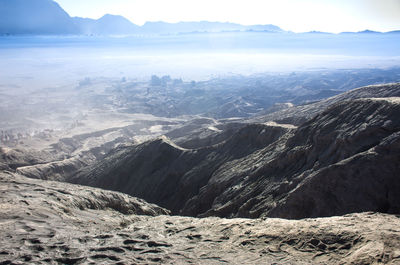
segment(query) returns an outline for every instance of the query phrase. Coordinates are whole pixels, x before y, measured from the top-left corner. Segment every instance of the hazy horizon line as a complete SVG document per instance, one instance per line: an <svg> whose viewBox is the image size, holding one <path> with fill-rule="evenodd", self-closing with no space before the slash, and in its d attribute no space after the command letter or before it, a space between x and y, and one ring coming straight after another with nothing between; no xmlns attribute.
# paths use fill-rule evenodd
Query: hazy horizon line
<svg viewBox="0 0 400 265"><path fill-rule="evenodd" d="M183 20L175 22L171 22L163 20L152 20L146 21L142 24L138 24L134 22L130 19L122 15L117 14L106 13L98 18L85 17L79 16L70 16L72 18L81 18L85 19L98 20L108 15L112 16L121 17L127 20L131 23L139 27L143 27L146 23L164 23L168 24L191 23L200 23L204 22L211 23L233 24L243 26L275 26L279 28L284 32L289 33L314 33L312 32L319 33L339 34L344 33L359 33L371 31L371 32L384 33L388 33L393 32L400 31L400 27L396 30L382 31L369 28L364 29L359 31L342 31L338 32L324 31L314 30L304 31L300 31L284 30L281 26L274 24L270 23L260 24L261 23L255 24L243 24L235 22L229 21L204 20Z"/></svg>

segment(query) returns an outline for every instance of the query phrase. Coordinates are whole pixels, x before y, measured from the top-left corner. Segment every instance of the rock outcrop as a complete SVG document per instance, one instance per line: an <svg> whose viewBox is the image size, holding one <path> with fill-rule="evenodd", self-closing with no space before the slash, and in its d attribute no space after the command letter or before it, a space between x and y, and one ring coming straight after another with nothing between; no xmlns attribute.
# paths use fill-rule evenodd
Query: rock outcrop
<svg viewBox="0 0 400 265"><path fill-rule="evenodd" d="M297 128L295 126L273 123L248 125L238 130L228 139L218 144L196 149L186 149L178 146L166 138L162 138L129 148L122 148L102 161L81 171L71 181L78 183L121 191L160 205L169 209L175 214L194 216L249 217L253 218L267 216L290 218L301 218L340 215L353 212L374 211L393 213L399 213L400 197L396 195L400 184L398 176L400 160L400 151L397 147L398 135L400 128L400 101L398 97L384 98L361 98L372 94L388 96L398 93L398 84L385 86L376 86L357 89L331 99L327 109Z"/></svg>
<svg viewBox="0 0 400 265"><path fill-rule="evenodd" d="M300 125L334 104L347 100L353 100L363 98L390 97L400 97L400 83L390 83L392 84L373 85L356 88L338 95L322 100L313 103L291 107L265 115L257 116L248 120L251 122L261 122L274 121L282 123L290 123L296 125Z"/></svg>
<svg viewBox="0 0 400 265"><path fill-rule="evenodd" d="M396 94L397 85L364 87L332 99L326 110L316 111L314 116L298 126L271 121L264 123L226 125L207 120L171 133L186 149L164 136L140 144L120 145L112 149L113 141L97 150L90 145L83 148L97 162L84 165L72 158L46 163L53 158L50 152L26 152L2 148L0 160L0 264L48 263L69 264L101 263L140 264L160 263L165 264L217 264L221 263L244 264L398 264L400 260L400 223L398 215L400 211L400 97L382 97ZM58 146L74 154L80 144L70 139L71 143ZM116 191L32 178L56 179L109 189ZM186 130L195 132L193 137L183 137ZM169 216L170 213L190 216ZM213 132L203 131L211 126ZM237 217L248 217L257 219L245 219ZM104 149L110 152L104 156ZM143 199L131 197L128 193Z"/></svg>
<svg viewBox="0 0 400 265"><path fill-rule="evenodd" d="M190 217L168 216L166 210L123 194L58 182L30 179L17 175L0 173L0 264L206 264L271 264L275 263L296 264L398 264L400 260L400 241L399 218L393 215L372 213L353 214L339 217L308 219L297 221L271 218L265 219L222 219L213 217L200 219Z"/></svg>
<svg viewBox="0 0 400 265"><path fill-rule="evenodd" d="M296 133L285 142L281 143L282 151L265 149L237 162L229 164L214 175L202 192L187 205L194 207L207 199L213 202L211 209L202 215L237 216L253 217L264 216L291 218L300 218L339 215L352 212L375 211L399 213L400 197L395 195L400 183L399 174L400 151L397 145L400 123L397 118L400 113L399 98L393 99L366 99L340 103L332 107L297 129ZM223 192L213 197L215 187L222 188Z"/></svg>
<svg viewBox="0 0 400 265"><path fill-rule="evenodd" d="M179 214L186 202L198 193L200 189L205 186L214 173L220 166L228 161L246 156L261 147L266 146L276 141L283 135L293 129L283 127L258 124L246 126L222 143L198 149L186 149L178 146L164 136L158 139L135 146L117 149L112 153L108 154L107 158L93 165L83 169L80 173L68 180L74 183L83 184L120 191L152 202L169 209L175 214Z"/></svg>
<svg viewBox="0 0 400 265"><path fill-rule="evenodd" d="M29 198L29 204L32 209L40 210L50 205L58 209L63 211L67 214L79 210L83 211L88 209L95 210L109 210L116 211L123 214L149 215L154 216L162 214L169 214L169 211L153 204L150 204L141 199L131 197L125 194L94 188L53 181L46 181L27 178L17 174L2 172L0 176L2 191L2 199L9 198Z"/></svg>

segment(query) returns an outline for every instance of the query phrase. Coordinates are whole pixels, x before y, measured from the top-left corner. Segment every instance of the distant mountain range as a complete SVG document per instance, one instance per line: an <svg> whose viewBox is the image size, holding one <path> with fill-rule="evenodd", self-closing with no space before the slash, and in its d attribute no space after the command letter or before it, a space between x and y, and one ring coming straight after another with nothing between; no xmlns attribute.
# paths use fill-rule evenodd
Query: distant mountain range
<svg viewBox="0 0 400 265"><path fill-rule="evenodd" d="M148 22L144 24L141 28L142 32L149 33L161 34L176 33L201 32L212 32L235 31L252 31L275 32L285 32L277 26L273 25L256 25L246 26L238 24L232 23L227 23L202 21L200 22L182 22L176 23L154 22Z"/></svg>
<svg viewBox="0 0 400 265"><path fill-rule="evenodd" d="M141 26L136 25L127 19L121 16L107 14L97 20L88 18L72 17L60 7L57 3L52 0L0 0L0 34L9 34L60 35L68 34L79 35L118 35L141 34L173 34L203 32L249 31L268 32L278 33L285 32L277 26L273 25L256 25L246 26L234 23L210 22L206 21L196 22L181 22L177 23L155 22L148 22ZM367 30L359 33L380 33ZM399 31L393 31L392 33L399 33Z"/></svg>
<svg viewBox="0 0 400 265"><path fill-rule="evenodd" d="M75 24L69 15L55 2L51 0L0 0L0 33L5 34L74 34L79 32L79 26Z"/></svg>
<svg viewBox="0 0 400 265"><path fill-rule="evenodd" d="M97 20L93 19L77 17L70 17L57 3L52 0L0 0L0 34L64 34L107 35L132 34L173 34L195 32L211 32L234 31L255 31L284 32L279 27L272 25L263 25L245 26L232 23L210 22L206 21L198 22L182 22L176 23L154 22L148 22L142 26L135 25L127 19L121 16L107 14Z"/></svg>
<svg viewBox="0 0 400 265"><path fill-rule="evenodd" d="M140 27L134 24L127 19L121 16L107 14L97 20L93 19L76 17L72 18L73 21L77 26L79 30L78 34L82 34L89 35L93 34L96 35L102 35L125 34L130 34L139 33Z"/></svg>

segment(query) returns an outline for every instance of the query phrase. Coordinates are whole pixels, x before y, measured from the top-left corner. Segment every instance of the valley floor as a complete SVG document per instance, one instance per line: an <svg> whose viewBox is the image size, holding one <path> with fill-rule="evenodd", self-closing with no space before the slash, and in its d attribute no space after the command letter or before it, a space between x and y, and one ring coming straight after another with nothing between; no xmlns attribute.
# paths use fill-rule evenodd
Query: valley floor
<svg viewBox="0 0 400 265"><path fill-rule="evenodd" d="M248 264L400 264L400 216L367 212L336 217L296 220L289 220L269 218L259 219L225 219L213 217L200 219L189 217L169 216L166 210L120 193L64 183L30 179L10 173L0 173L0 264Z"/></svg>

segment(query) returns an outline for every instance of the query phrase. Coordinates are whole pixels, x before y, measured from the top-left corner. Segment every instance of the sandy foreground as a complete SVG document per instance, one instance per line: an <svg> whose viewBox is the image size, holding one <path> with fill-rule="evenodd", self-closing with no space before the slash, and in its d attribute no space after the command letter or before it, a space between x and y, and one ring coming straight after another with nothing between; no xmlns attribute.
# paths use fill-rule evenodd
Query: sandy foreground
<svg viewBox="0 0 400 265"><path fill-rule="evenodd" d="M196 218L165 215L167 211L159 207L119 193L64 183L30 179L9 173L0 173L0 264L380 264L400 264L400 216L375 213L359 213L336 217L296 220L272 219L248 219Z"/></svg>

